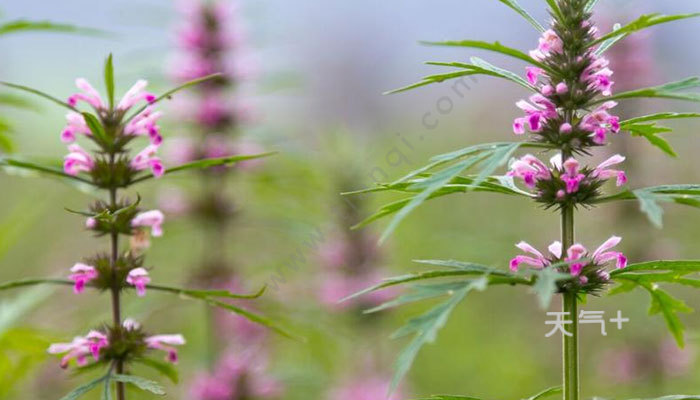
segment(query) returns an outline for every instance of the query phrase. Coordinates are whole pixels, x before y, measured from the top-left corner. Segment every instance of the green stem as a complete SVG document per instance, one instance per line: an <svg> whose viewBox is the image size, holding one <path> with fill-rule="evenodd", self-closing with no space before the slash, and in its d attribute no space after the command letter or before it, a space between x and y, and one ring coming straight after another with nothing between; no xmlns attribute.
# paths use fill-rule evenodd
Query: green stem
<svg viewBox="0 0 700 400"><path fill-rule="evenodd" d="M119 328L122 324L121 320L120 287L116 280L117 271L116 271L119 254L118 252L119 246L118 244L119 232L113 231L110 236L111 248L111 265L112 280L113 284L111 289L112 311L113 323L115 332L119 332ZM113 187L109 189L110 201L110 210L114 211L117 207L117 188ZM116 382L116 391L118 400L126 400L124 382ZM117 374L123 374L124 370L124 364L122 359L116 360L115 370ZM115 161L115 156L112 152L110 155L110 163L113 169Z"/></svg>
<svg viewBox="0 0 700 400"><path fill-rule="evenodd" d="M563 294L563 307L562 311L568 313L566 319L572 321L568 330L571 335L563 335L563 388L564 400L578 400L580 389L578 363L579 365L578 326L577 297L577 292L567 292ZM565 252L574 242L574 211L573 207L567 207L562 209L561 218L561 226L562 248Z"/></svg>

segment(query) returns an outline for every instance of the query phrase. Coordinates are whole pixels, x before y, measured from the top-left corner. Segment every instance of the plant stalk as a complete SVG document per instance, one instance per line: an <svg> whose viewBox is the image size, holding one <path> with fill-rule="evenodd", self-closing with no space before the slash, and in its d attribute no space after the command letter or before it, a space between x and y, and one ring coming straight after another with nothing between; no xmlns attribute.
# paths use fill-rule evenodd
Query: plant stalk
<svg viewBox="0 0 700 400"><path fill-rule="evenodd" d="M562 311L567 313L564 319L573 322L564 326L572 336L563 335L563 396L564 400L578 400L580 391L579 374L578 316L577 305L577 292L567 292L562 295L563 299ZM562 248L564 252L574 243L574 211L573 207L566 207L562 209L561 218L561 234Z"/></svg>
<svg viewBox="0 0 700 400"><path fill-rule="evenodd" d="M118 245L119 233L113 231L110 236L111 242L111 261L112 285L111 292L112 308L113 324L116 332L119 332L119 327L121 327L120 287L117 282L117 277ZM109 188L110 200L110 209L115 210L117 206L117 188L113 187ZM125 388L123 382L116 382L116 392L118 400L125 400ZM123 360L116 360L115 370L117 374L123 374ZM110 154L110 163L114 166L114 154Z"/></svg>

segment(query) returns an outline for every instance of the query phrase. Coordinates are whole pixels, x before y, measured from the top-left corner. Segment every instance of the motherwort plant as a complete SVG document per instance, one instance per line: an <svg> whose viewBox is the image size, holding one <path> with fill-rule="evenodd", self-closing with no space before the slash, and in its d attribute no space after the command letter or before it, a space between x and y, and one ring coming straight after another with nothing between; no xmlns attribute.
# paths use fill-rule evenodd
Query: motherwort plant
<svg viewBox="0 0 700 400"><path fill-rule="evenodd" d="M492 285L530 286L538 295L543 307L547 307L552 297L560 297L566 322L563 326L563 387L548 389L533 398L563 392L564 400L578 400L580 389L578 366L578 305L588 294L621 293L640 287L651 296L650 313L661 313L678 344L683 346L683 327L677 313L691 311L685 304L661 288L660 284L674 283L700 288L700 280L691 276L700 271L700 261L657 261L630 263L622 253L613 249L623 240L613 234L595 249L576 242L574 224L576 210L581 207L591 208L618 201L636 200L654 225L660 226L662 214L659 202L673 202L696 207L700 205L700 185L669 185L627 190L627 176L619 167L625 160L625 155L609 155L599 165L587 165L585 158L598 149L604 151L607 143L616 136L626 134L645 138L653 145L668 153L669 145L658 133L670 131L657 125L658 120L700 117L698 113L663 112L620 121L614 112L619 101L636 98L658 98L700 102L700 95L682 90L700 87L700 78L692 78L643 89L614 93L614 75L605 56L606 50L635 32L654 25L699 16L694 14L668 16L657 14L645 15L608 33L600 33L591 21L591 12L597 0L547 0L552 23L546 29L513 0L499 0L528 20L541 34L538 46L528 53L496 43L471 40L441 42L428 44L474 48L496 52L527 62L525 78L475 57L470 62L432 62L428 64L458 68L451 72L430 76L397 92L459 77L480 74L510 80L533 94L515 104L524 114L514 120L512 131L524 141L481 144L434 157L429 164L392 183L382 184L366 192L399 191L411 196L385 206L364 223L395 213L382 238L386 238L405 216L425 201L450 194L474 191L495 193L526 198L561 215L561 237L551 243L546 251L541 251L523 241L515 245L524 253L514 257L507 268L493 268L472 263L441 260L418 261L423 264L446 268L391 278L354 296L410 282L424 282L412 291L387 303L387 307L442 296L448 299L411 321L393 336L400 337L412 335L413 339L397 359L394 387L406 373L421 347L434 339L452 311L471 290L483 290ZM521 150L548 154L548 162L528 153L514 157ZM509 169L503 176L493 174L509 161ZM612 194L605 194L609 186L621 188ZM435 396L437 400L463 396Z"/></svg>
<svg viewBox="0 0 700 400"><path fill-rule="evenodd" d="M61 355L61 368L76 362L80 370L103 368L101 376L69 393L64 399L74 399L98 386L103 388L103 399L111 399L113 387L119 400L126 398L125 383L130 383L141 389L160 394L164 393L160 385L150 380L129 374L134 364L144 364L172 378L177 375L169 364L153 358L152 352L163 351L167 362L175 363L178 359L176 346L185 345L185 340L180 334L154 334L146 325L122 315L122 298L133 291L141 298L152 290L172 293L230 311L283 333L274 323L266 318L224 301L233 298L255 298L263 294L239 295L226 290L190 290L152 282L144 255L151 238L163 235L164 215L160 210L142 210L141 197L132 191L132 186L181 171L227 165L264 155L245 155L203 159L168 168L163 165L157 153L163 139L158 121L162 113L156 109L156 104L182 89L218 78L218 73L188 82L158 97L146 91L147 81L139 80L116 102L112 56L107 59L104 74L107 93L106 99L84 79L75 80L79 91L65 102L34 89L8 83L4 85L39 95L68 109L67 124L60 134L61 139L69 147L61 169L15 158L1 158L0 165L5 169L22 169L56 177L94 191L96 198L84 211L70 211L84 217L84 228L108 240L107 249L79 258L66 274L69 279L25 279L0 285L0 290L42 284L71 285L76 295L85 296L88 289L97 293L110 293L112 319L69 342L50 345L48 353ZM133 150L143 137L146 143ZM90 147L84 147L77 142L89 143ZM125 245L124 237L129 238L129 246Z"/></svg>

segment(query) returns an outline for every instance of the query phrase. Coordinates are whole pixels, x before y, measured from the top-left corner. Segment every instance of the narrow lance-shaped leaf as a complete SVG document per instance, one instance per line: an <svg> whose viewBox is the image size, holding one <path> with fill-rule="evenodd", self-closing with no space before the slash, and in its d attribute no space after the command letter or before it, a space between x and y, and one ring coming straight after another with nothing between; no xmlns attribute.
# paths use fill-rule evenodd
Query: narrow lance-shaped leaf
<svg viewBox="0 0 700 400"><path fill-rule="evenodd" d="M132 384L142 390L150 392L154 394L160 395L164 395L165 391L162 386L158 383L154 381L141 377L131 375L117 374L111 375L111 380L119 382Z"/></svg>
<svg viewBox="0 0 700 400"><path fill-rule="evenodd" d="M499 1L515 11L528 21L531 25L535 27L538 31L543 32L545 31L544 27L533 17L523 8L514 0L499 0Z"/></svg>
<svg viewBox="0 0 700 400"><path fill-rule="evenodd" d="M619 93L609 97L598 100L596 103L599 103L611 100L616 100L632 98L660 98L680 100L695 102L700 102L700 94L696 93L684 93L679 91L683 90L700 87L700 78L696 77L692 77L683 80L652 87Z"/></svg>
<svg viewBox="0 0 700 400"><path fill-rule="evenodd" d="M587 12L591 12L595 6L597 4L598 0L589 0L584 9Z"/></svg>
<svg viewBox="0 0 700 400"><path fill-rule="evenodd" d="M215 297L239 299L255 299L261 297L267 288L264 286L255 293L247 294L239 294L226 290L211 290L191 289L187 289L161 285L149 284L146 288L155 290L169 292L175 294L199 298L210 297Z"/></svg>
<svg viewBox="0 0 700 400"><path fill-rule="evenodd" d="M497 41L492 43L483 41L471 40L458 40L456 41L427 41L421 42L422 44L439 46L462 47L474 48L492 51L512 57L524 61L529 64L537 66L549 71L549 67L533 58L527 54L517 49L502 45L501 43Z"/></svg>
<svg viewBox="0 0 700 400"><path fill-rule="evenodd" d="M491 72L496 75L511 81L531 90L537 90L519 75L507 70L493 65L477 57L473 57L469 60L476 66L482 68Z"/></svg>
<svg viewBox="0 0 700 400"><path fill-rule="evenodd" d="M114 76L113 57L111 53L110 53L105 62L104 73L104 77L105 85L107 92L107 96L109 104L110 109L114 108L115 87Z"/></svg>
<svg viewBox="0 0 700 400"><path fill-rule="evenodd" d="M22 19L8 22L0 25L0 35L30 31L43 31L67 33L96 34L104 34L104 31L91 28L86 28L68 24L58 23L47 21L31 21Z"/></svg>
<svg viewBox="0 0 700 400"><path fill-rule="evenodd" d="M596 49L595 54L599 56L601 55L616 43L626 37L626 35L619 35L621 36L616 36L609 39L600 44L600 46ZM617 31L621 28L621 24L617 23L613 25L613 31Z"/></svg>
<svg viewBox="0 0 700 400"><path fill-rule="evenodd" d="M93 182L84 178L67 174L61 170L27 161L19 160L6 157L0 157L0 167L6 167L15 168L37 172L51 176L59 177L81 182L89 185L93 185Z"/></svg>
<svg viewBox="0 0 700 400"><path fill-rule="evenodd" d="M620 35L625 35L653 26L664 23L685 19L692 18L700 16L700 13L672 15L664 15L656 13L639 16L638 19L626 25L615 31L609 33L598 38L591 43L590 46L594 46L607 40Z"/></svg>
<svg viewBox="0 0 700 400"><path fill-rule="evenodd" d="M385 95L400 93L424 86L437 83L441 83L445 81L466 76L481 74L496 76L498 76L486 70L482 70L477 68L471 68L465 70L427 76L421 79L421 81L402 87L384 92Z"/></svg>
<svg viewBox="0 0 700 400"><path fill-rule="evenodd" d="M278 153L276 152L268 152L264 153L251 155L239 155L204 159L182 164L178 166L167 168L165 172L165 175L192 169L204 169L217 166L230 165L243 161L267 157ZM152 174L147 174L133 180L132 183L137 183L154 178Z"/></svg>
<svg viewBox="0 0 700 400"><path fill-rule="evenodd" d="M33 88L29 87L8 82L0 81L0 85L3 85L15 89L27 92L38 96L48 100L73 111L79 112L76 108L61 100L55 97L43 92Z"/></svg>

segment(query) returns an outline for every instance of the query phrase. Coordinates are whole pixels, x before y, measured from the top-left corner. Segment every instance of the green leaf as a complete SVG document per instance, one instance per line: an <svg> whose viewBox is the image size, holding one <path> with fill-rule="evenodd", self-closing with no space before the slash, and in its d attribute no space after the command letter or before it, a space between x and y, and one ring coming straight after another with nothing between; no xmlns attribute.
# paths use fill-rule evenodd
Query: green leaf
<svg viewBox="0 0 700 400"><path fill-rule="evenodd" d="M8 93L0 93L0 105L13 107L17 108L26 109L37 110L36 105L31 102L20 96Z"/></svg>
<svg viewBox="0 0 700 400"><path fill-rule="evenodd" d="M606 101L633 98L660 98L700 102L700 94L696 93L681 93L678 91L700 87L700 78L696 77L692 77L683 80L652 87L625 92L619 93L609 97L602 98L594 102L594 104L601 103Z"/></svg>
<svg viewBox="0 0 700 400"><path fill-rule="evenodd" d="M474 397L469 396L453 395L433 395L429 398L415 399L418 400L482 400L482 399Z"/></svg>
<svg viewBox="0 0 700 400"><path fill-rule="evenodd" d="M107 92L107 96L109 103L110 109L113 109L114 105L115 89L114 75L113 58L112 54L110 53L106 60L104 70L104 77L105 85Z"/></svg>
<svg viewBox="0 0 700 400"><path fill-rule="evenodd" d="M112 380L124 383L128 383L133 385L144 391L147 391L157 395L165 395L165 391L162 386L158 383L154 381L141 377L130 375L118 374L114 374L110 376Z"/></svg>
<svg viewBox="0 0 700 400"><path fill-rule="evenodd" d="M529 64L535 65L546 70L550 70L550 68L544 64L534 59L527 54L517 49L505 46L497 41L493 43L484 41L468 40L461 40L457 41L445 41L433 42L429 41L425 42L421 42L422 44L439 46L462 47L474 48L492 51L524 61Z"/></svg>
<svg viewBox="0 0 700 400"><path fill-rule="evenodd" d="M441 83L447 80L467 76L481 74L496 76L495 74L488 71L476 68L471 68L471 65L470 68L466 70L427 76L421 79L421 81L402 87L384 92L384 95L394 94L407 91L416 88L436 83Z"/></svg>
<svg viewBox="0 0 700 400"><path fill-rule="evenodd" d="M211 80L218 79L222 77L222 73L215 73L200 78L194 79L184 83L181 85L167 91L161 95L156 98L153 102L138 109L129 117L124 121L124 125L130 121L137 115L153 104L157 103L165 99L171 99L174 94L185 89L192 87Z"/></svg>
<svg viewBox="0 0 700 400"><path fill-rule="evenodd" d="M621 36L616 36L605 41L596 49L594 53L599 56L601 55L616 43L626 37L626 35L619 35ZM613 25L613 32L617 31L621 28L621 24L617 23Z"/></svg>
<svg viewBox="0 0 700 400"><path fill-rule="evenodd" d="M545 28L533 17L514 0L499 0L499 1L512 9L519 14L524 18L540 32L544 32Z"/></svg>
<svg viewBox="0 0 700 400"><path fill-rule="evenodd" d="M96 379L75 389L60 399L63 400L73 400L77 399L92 390L105 380L105 376Z"/></svg>
<svg viewBox="0 0 700 400"><path fill-rule="evenodd" d="M104 32L96 29L80 27L68 24L57 23L49 21L31 21L22 19L8 22L0 25L0 35L30 31L42 31L66 33L95 34L103 34Z"/></svg>
<svg viewBox="0 0 700 400"><path fill-rule="evenodd" d="M266 327L271 330L279 334L288 338L303 342L306 340L294 334L293 334L270 319L237 306L217 300L207 297L195 297L212 306L227 310L239 315L251 321Z"/></svg>
<svg viewBox="0 0 700 400"><path fill-rule="evenodd" d="M238 299L255 299L261 296L266 291L266 286L264 286L255 293L247 294L237 294L227 290L209 290L189 289L159 285L148 284L146 288L160 291L164 291L180 295L198 298L215 297Z"/></svg>
<svg viewBox="0 0 700 400"><path fill-rule="evenodd" d="M598 0L589 0L584 9L585 12L591 12L595 6L597 4Z"/></svg>
<svg viewBox="0 0 700 400"><path fill-rule="evenodd" d="M390 300L370 309L363 311L366 314L374 313L406 304L428 299L442 296L451 295L454 291L463 287L466 281L458 281L456 282L450 282L434 284L429 284L413 285L408 293L400 295L394 299Z"/></svg>
<svg viewBox="0 0 700 400"><path fill-rule="evenodd" d="M651 261L626 265L624 269L615 270L610 272L611 277L615 277L621 274L628 274L641 271L644 272L657 272L662 271L673 272L681 276L696 272L700 272L700 260L674 260L670 261L662 260L658 260L654 261Z"/></svg>
<svg viewBox="0 0 700 400"><path fill-rule="evenodd" d="M112 400L111 383L111 370L105 377L103 383L103 389L101 397L101 400Z"/></svg>
<svg viewBox="0 0 700 400"><path fill-rule="evenodd" d="M232 165L237 163L243 161L267 157L278 153L276 152L269 152L265 153L250 155L238 155L215 158L209 158L195 161L168 168L164 171L166 175L192 169L204 169L217 166ZM153 178L153 175L147 174L133 180L132 183L139 183Z"/></svg>
<svg viewBox="0 0 700 400"><path fill-rule="evenodd" d="M571 275L557 271L555 268L561 264L567 264L565 263L557 263L545 269L528 271L537 277L537 278L533 286L533 290L538 297L540 305L542 309L548 309L552 298L557 291L557 281L562 280L570 279Z"/></svg>
<svg viewBox="0 0 700 400"><path fill-rule="evenodd" d="M531 90L537 90L519 75L507 70L493 65L477 57L471 57L470 61L476 66L492 72L493 75L498 76L511 81L524 87Z"/></svg>
<svg viewBox="0 0 700 400"><path fill-rule="evenodd" d="M638 117L623 121L620 123L621 129L625 129L626 126L631 125L637 124L643 122L655 121L662 120L679 119L692 118L700 118L700 113L683 113L669 112L660 113L654 114Z"/></svg>
<svg viewBox="0 0 700 400"><path fill-rule="evenodd" d="M425 313L408 321L409 322L393 334L391 338L398 338L413 334L414 336L410 342L400 353L395 363L395 371L389 391L390 393L394 392L400 382L410 368L416 356L422 347L426 344L434 342L437 336L438 331L445 325L451 313L459 303L463 300L467 293L474 289L483 290L484 286L482 282L468 281L464 283L463 287L456 290L451 294L449 299L431 309Z"/></svg>
<svg viewBox="0 0 700 400"><path fill-rule="evenodd" d="M28 278L30 279L21 279L7 282L0 284L0 291L4 290L11 289L28 286L40 285L45 284L68 285L74 285L73 281L66 279L56 279L42 278L34 279Z"/></svg>
<svg viewBox="0 0 700 400"><path fill-rule="evenodd" d="M654 123L646 124L636 123L638 124L628 124L622 129L630 132L632 136L644 137L652 145L660 149L665 153L673 157L677 157L677 154L666 140L658 135L660 133L671 132L672 129L664 127L658 126Z"/></svg>
<svg viewBox="0 0 700 400"><path fill-rule="evenodd" d="M67 103L59 99L41 91L25 86L7 82L0 81L0 85L3 85L15 89L24 91L38 96L53 102L59 105L74 111L78 112L78 110Z"/></svg>
<svg viewBox="0 0 700 400"><path fill-rule="evenodd" d="M560 386L555 386L557 387L552 387L545 389L538 393L526 399L527 400L538 400L542 398L549 397L553 395L561 394L562 392L562 387Z"/></svg>
<svg viewBox="0 0 700 400"><path fill-rule="evenodd" d="M642 399L632 399L635 400L700 400L700 395L666 395L668 396L656 397L658 398Z"/></svg>
<svg viewBox="0 0 700 400"><path fill-rule="evenodd" d="M51 176L59 177L91 185L93 185L93 182L84 178L67 174L61 170L51 167L45 166L28 161L26 161L0 156L0 167L7 168L15 168L32 171Z"/></svg>
<svg viewBox="0 0 700 400"><path fill-rule="evenodd" d="M82 115L94 138L100 143L108 143L107 134L104 129L97 117L90 113L86 112L81 112Z"/></svg>
<svg viewBox="0 0 700 400"><path fill-rule="evenodd" d="M594 46L607 40L621 35L625 35L653 26L664 23L690 18L699 17L700 13L672 15L669 16L656 13L643 15L636 20L624 26L617 30L602 36L593 41L589 46Z"/></svg>
<svg viewBox="0 0 700 400"><path fill-rule="evenodd" d="M551 10L552 14L560 19L563 19L561 11L556 1L557 0L546 0Z"/></svg>
<svg viewBox="0 0 700 400"><path fill-rule="evenodd" d="M613 195L599 198L595 203L603 203L620 200L638 200L640 205L640 210L645 213L654 226L658 227L662 227L663 210L658 203L661 202L673 202L684 205L700 208L700 185L694 184L679 184L677 185L664 185L639 189L632 191L627 190Z"/></svg>
<svg viewBox="0 0 700 400"><path fill-rule="evenodd" d="M157 371L166 377L171 381L176 384L179 382L179 375L177 370L171 363L158 360L147 358L138 358L133 361L135 362L147 366Z"/></svg>

